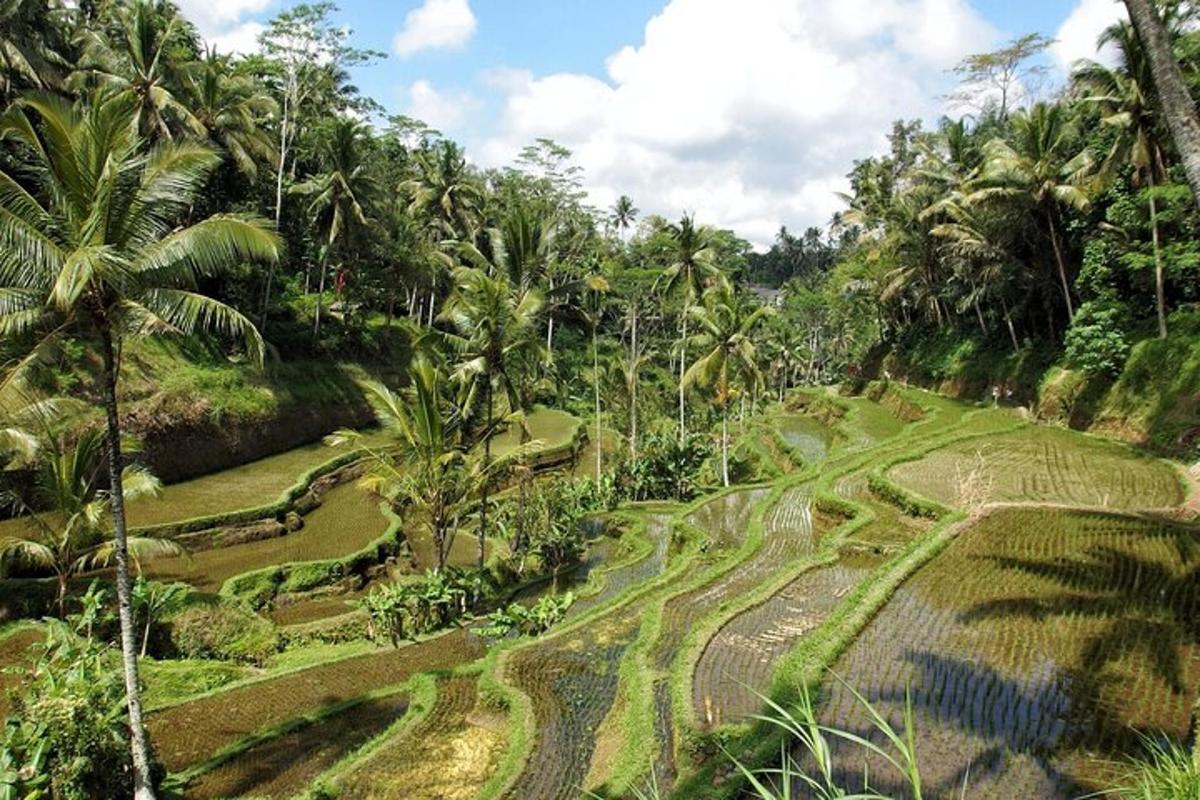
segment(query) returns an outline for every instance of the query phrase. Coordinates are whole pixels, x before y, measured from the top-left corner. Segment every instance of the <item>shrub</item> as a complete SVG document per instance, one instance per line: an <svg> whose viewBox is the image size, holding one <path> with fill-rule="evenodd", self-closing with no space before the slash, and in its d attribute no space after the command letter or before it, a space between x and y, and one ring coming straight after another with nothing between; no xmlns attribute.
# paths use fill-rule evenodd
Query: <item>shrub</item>
<svg viewBox="0 0 1200 800"><path fill-rule="evenodd" d="M15 709L6 721L0 746L0 796L18 798L52 797L56 800L85 800L102 797L130 797L133 793L133 777L128 732L123 678L116 651L97 640L79 635L64 623L50 621L44 654L23 677L22 692L15 697ZM152 778L156 783L163 777L163 771L154 764Z"/></svg>
<svg viewBox="0 0 1200 800"><path fill-rule="evenodd" d="M519 603L513 603L492 613L489 617L491 624L482 631L484 635L493 638L505 638L513 636L540 636L564 618L575 598L571 591L561 595L544 595L534 605L527 607Z"/></svg>
<svg viewBox="0 0 1200 800"><path fill-rule="evenodd" d="M191 606L169 620L172 644L181 657L192 659L217 659L245 663L260 664L280 649L280 637L274 625L241 606L226 602Z"/></svg>
<svg viewBox="0 0 1200 800"><path fill-rule="evenodd" d="M1120 372L1128 355L1130 347L1120 324L1122 315L1120 309L1114 305L1100 302L1088 302L1080 307L1065 337L1065 358L1069 364L1091 374L1104 374L1114 376Z"/></svg>

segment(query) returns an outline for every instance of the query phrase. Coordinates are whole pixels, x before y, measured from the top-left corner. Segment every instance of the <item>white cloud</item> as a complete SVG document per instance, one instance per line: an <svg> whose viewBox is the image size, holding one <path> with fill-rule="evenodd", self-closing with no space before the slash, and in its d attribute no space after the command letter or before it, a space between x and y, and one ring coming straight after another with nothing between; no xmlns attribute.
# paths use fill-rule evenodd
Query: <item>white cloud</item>
<svg viewBox="0 0 1200 800"><path fill-rule="evenodd" d="M1103 30L1118 20L1127 19L1124 4L1115 0L1080 0L1060 27L1055 37L1057 41L1050 49L1060 69L1065 74L1069 73L1073 64L1080 59L1095 59L1110 64L1114 63L1115 52L1109 47L1097 53L1097 40Z"/></svg>
<svg viewBox="0 0 1200 800"><path fill-rule="evenodd" d="M608 80L568 72L539 76L517 70L492 70L483 79L506 94L496 133L473 148L485 165L504 164L535 137L548 136L573 149L585 172L591 202L605 206L622 193L630 194L643 211L675 217L683 210L695 211L702 221L730 227L760 245L768 243L781 222L793 228L825 223L840 204L835 193L846 188L844 176L854 159L882 150L893 119L934 116L941 110L938 98L948 87L946 69L967 53L987 49L1000 37L964 0L757 0L735 3L724 0L673 0L645 26L643 43L622 48L607 60Z"/></svg>
<svg viewBox="0 0 1200 800"><path fill-rule="evenodd" d="M466 43L475 32L477 22L467 0L424 0L423 4L406 15L403 27L396 35L393 41L393 50L399 56L409 56L421 50L458 47Z"/></svg>
<svg viewBox="0 0 1200 800"><path fill-rule="evenodd" d="M263 13L276 4L278 0L179 0L178 5L185 17L195 24L198 31L210 46L215 46L221 53L251 53L258 49L257 37L264 27L261 23L246 18Z"/></svg>
<svg viewBox="0 0 1200 800"><path fill-rule="evenodd" d="M417 80L408 89L405 110L407 115L424 122L435 129L444 130L458 126L463 122L467 114L479 104L474 97L466 93L441 93L428 80Z"/></svg>

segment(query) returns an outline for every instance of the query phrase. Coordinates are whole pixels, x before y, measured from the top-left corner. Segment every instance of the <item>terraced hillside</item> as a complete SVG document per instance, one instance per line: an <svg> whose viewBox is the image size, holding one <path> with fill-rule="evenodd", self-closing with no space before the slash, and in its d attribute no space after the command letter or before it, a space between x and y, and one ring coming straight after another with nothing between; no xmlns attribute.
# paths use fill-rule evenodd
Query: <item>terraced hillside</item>
<svg viewBox="0 0 1200 800"><path fill-rule="evenodd" d="M616 798L653 783L678 797L730 797L738 787L715 740L765 767L778 757L779 747L753 719L767 694L787 704L800 683L824 684L823 721L871 735L848 686L859 690L898 725L907 692L916 711L918 751L929 797L956 796L970 764L968 797L1065 796L1098 787L1111 762L1137 746L1137 732L1159 732L1183 740L1200 687L1196 529L1180 508L1187 494L1179 467L1107 442L1031 425L1011 410L975 408L903 388L887 403L829 396L841 413L834 419L773 410L743 430L758 443L771 431L770 457L789 461L766 482L712 492L687 505L626 506L614 514L624 534L595 542L571 586L580 595L563 622L542 637L485 641L476 622L391 649L356 641L301 645L212 689L176 695L149 714L151 734L161 760L192 797L291 797L316 784L353 798L575 798L585 791ZM157 567L214 588L237 568L349 553L379 533L366 516L354 525L363 535L305 545L306 529L275 540L203 551L188 565ZM360 511L340 505L347 486L332 489L307 521L346 525ZM295 611L294 623L346 610L336 596ZM871 764L872 786L896 788L885 764ZM37 638L26 629L0 641L15 653ZM849 786L861 776L861 758L854 754L842 775ZM531 599L556 587L541 584L522 595Z"/></svg>

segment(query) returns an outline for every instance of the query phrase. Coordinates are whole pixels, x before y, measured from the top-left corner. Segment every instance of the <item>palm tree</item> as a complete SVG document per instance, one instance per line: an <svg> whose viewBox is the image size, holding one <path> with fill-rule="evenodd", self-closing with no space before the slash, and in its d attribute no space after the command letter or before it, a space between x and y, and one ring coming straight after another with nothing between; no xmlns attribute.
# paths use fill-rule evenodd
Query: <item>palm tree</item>
<svg viewBox="0 0 1200 800"><path fill-rule="evenodd" d="M614 204L610 213L609 221L618 232L623 235L633 225L640 211L635 207L631 198L626 195L621 195Z"/></svg>
<svg viewBox="0 0 1200 800"><path fill-rule="evenodd" d="M1147 56L1148 69L1166 121L1180 155L1187 178L1195 197L1200 201L1200 118L1197 114L1194 102L1172 47L1170 33L1160 17L1155 3L1150 0L1124 0L1135 30Z"/></svg>
<svg viewBox="0 0 1200 800"><path fill-rule="evenodd" d="M1079 146L1079 135L1069 110L1062 104L1037 103L1031 108L1011 117L1014 142L994 138L984 146L985 159L980 182L984 187L970 194L969 202L985 202L992 199L1005 198L1025 204L1034 216L1043 220L1051 243L1068 317L1073 319L1074 309L1057 218L1063 206L1081 209L1089 204L1087 185L1093 166L1091 152Z"/></svg>
<svg viewBox="0 0 1200 800"><path fill-rule="evenodd" d="M603 303L604 297L610 290L610 284L603 275L593 274L582 280L586 298L581 306L581 312L591 332L593 356L593 379L596 440L596 464L595 481L598 489L601 483L602 465L602 441L600 390L600 382L601 378L598 355L598 330L603 320L604 308Z"/></svg>
<svg viewBox="0 0 1200 800"><path fill-rule="evenodd" d="M737 384L745 391L750 391L761 382L753 333L770 312L768 307L761 306L752 310L739 300L727 284L719 284L706 291L703 305L691 306L689 313L699 325L700 331L693 340L705 353L688 371L684 379L687 384L696 384L713 388L715 401L722 413L722 476L725 487L730 485L728 465L728 408Z"/></svg>
<svg viewBox="0 0 1200 800"><path fill-rule="evenodd" d="M0 560L52 571L58 579L57 603L60 617L65 618L67 592L70 579L88 570L109 565L116 551L111 532L111 494L102 487L105 461L105 430L96 428L84 432L71 447L57 443L45 454L34 475L34 483L27 497L14 496L13 502L19 512L27 515L28 535L0 538ZM123 499L127 501L158 494L161 485L149 471L137 466L126 466L122 476ZM136 560L183 553L182 547L169 540L129 536L127 546Z"/></svg>
<svg viewBox="0 0 1200 800"><path fill-rule="evenodd" d="M1135 186L1144 183L1149 187L1148 201L1155 266L1156 305L1160 338L1166 338L1165 278L1161 248L1155 187L1167 180L1156 100L1146 54L1131 25L1122 21L1106 29L1099 39L1098 46L1113 45L1120 55L1120 66L1113 70L1097 62L1083 63L1076 68L1073 77L1088 93L1087 100L1100 106L1104 114L1102 122L1119 130L1105 163L1107 173L1122 165L1132 166Z"/></svg>
<svg viewBox="0 0 1200 800"><path fill-rule="evenodd" d="M45 90L59 87L67 70L68 60L65 56L68 46L64 16L70 12L61 2L54 0L6 0L0 3L0 106L22 89Z"/></svg>
<svg viewBox="0 0 1200 800"><path fill-rule="evenodd" d="M321 159L325 167L324 171L292 187L291 193L309 197L308 210L315 224L323 229L324 242L321 248L318 284L318 295L314 320L313 337L315 342L319 334L328 261L333 248L349 236L354 226L367 224L367 209L373 198L375 186L367 165L365 150L370 131L365 124L349 118L338 118L330 125L326 135L320 138Z"/></svg>
<svg viewBox="0 0 1200 800"><path fill-rule="evenodd" d="M496 424L494 395L497 389L507 402L508 412L515 412L522 408L522 366L541 363L544 353L537 325L544 303L541 293L535 289L515 290L500 265L490 262L475 246L463 244L458 249L467 265L453 271L454 289L440 317L450 325L451 331L441 335L459 361L453 376L462 384L483 385L484 424L481 433L484 450L483 473L492 474L491 438ZM490 481L484 480L478 532L478 565L481 573L485 565L488 505Z"/></svg>
<svg viewBox="0 0 1200 800"><path fill-rule="evenodd" d="M12 173L0 168L0 334L10 341L35 341L34 348L48 348L70 334L96 344L100 357L119 612L137 799L152 798L149 749L142 723L135 637L132 618L117 385L121 345L127 337L211 329L242 336L252 359L261 360L262 341L251 323L236 311L195 291L199 278L218 274L245 260L272 260L278 257L279 241L258 219L220 214L186 226L179 226L220 157L199 143L165 143L148 151L136 133L138 106L127 94L100 98L83 109L50 96L27 97L0 119L0 134L21 144L19 163Z"/></svg>
<svg viewBox="0 0 1200 800"><path fill-rule="evenodd" d="M177 52L189 50L192 33L190 26L178 13L173 5L134 0L131 4L114 6L112 12L115 24L112 37L97 28L85 28L82 37L82 53L78 71L70 78L74 88L85 89L93 85L126 95L136 106L139 133L149 139L171 139L180 134L203 136L206 129L182 100L182 71L187 68L177 58Z"/></svg>
<svg viewBox="0 0 1200 800"><path fill-rule="evenodd" d="M685 412L685 380L688 335L687 331L688 311L709 284L717 280L721 274L715 262L716 255L714 247L712 230L706 226L697 227L692 216L685 214L677 225L667 225L666 230L672 249L670 256L671 262L659 278L664 295L678 294L682 297L679 377L679 404L680 442L686 438Z"/></svg>
<svg viewBox="0 0 1200 800"><path fill-rule="evenodd" d="M408 214L421 222L436 255L444 255L437 248L443 242L473 242L485 195L481 186L471 173L461 148L451 140L441 140L432 148L419 151L414 160L418 175L401 183L399 190L409 198ZM429 264L431 270L428 315L432 325L434 311L438 268L445 269L449 262L435 257Z"/></svg>
<svg viewBox="0 0 1200 800"><path fill-rule="evenodd" d="M272 140L261 122L277 112L276 102L254 82L233 72L228 56L219 55L215 49L209 49L202 60L194 65L184 80L184 95L187 105L212 142L227 155L240 173L251 179L256 176L259 161L275 164L278 157Z"/></svg>
<svg viewBox="0 0 1200 800"><path fill-rule="evenodd" d="M486 475L480 460L457 443L456 426L461 423L445 410L443 374L427 358L417 357L409 368L410 390L402 397L380 383L365 383L364 387L380 425L393 436L385 449L366 447L373 467L360 483L366 490L387 500L395 508L429 527L434 545L438 572L444 568L460 523L468 514ZM327 438L328 443L338 445L352 442L357 447L363 447L361 434L352 430L342 430Z"/></svg>

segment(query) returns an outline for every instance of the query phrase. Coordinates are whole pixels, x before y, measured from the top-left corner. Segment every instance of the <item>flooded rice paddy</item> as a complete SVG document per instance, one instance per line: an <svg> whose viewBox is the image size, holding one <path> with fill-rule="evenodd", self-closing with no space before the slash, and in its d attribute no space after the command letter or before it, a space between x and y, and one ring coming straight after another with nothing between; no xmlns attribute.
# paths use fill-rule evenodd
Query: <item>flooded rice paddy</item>
<svg viewBox="0 0 1200 800"><path fill-rule="evenodd" d="M901 587L833 668L846 683L830 682L824 722L865 733L867 720L845 686L854 686L898 725L907 692L915 710L919 758L929 797L956 797L965 777L972 797L1070 797L1085 790L1096 759L1110 758L1137 746L1137 733L1159 731L1184 739L1200 679L1197 615L1200 610L1200 550L1195 549L1195 531L1163 522L1095 513L1010 508L989 514ZM884 764L871 764L874 788L899 790L896 777Z"/></svg>

